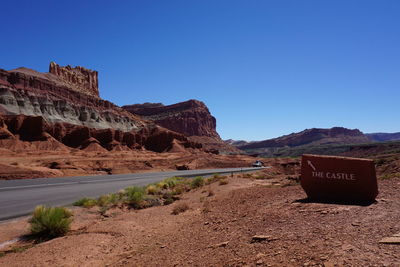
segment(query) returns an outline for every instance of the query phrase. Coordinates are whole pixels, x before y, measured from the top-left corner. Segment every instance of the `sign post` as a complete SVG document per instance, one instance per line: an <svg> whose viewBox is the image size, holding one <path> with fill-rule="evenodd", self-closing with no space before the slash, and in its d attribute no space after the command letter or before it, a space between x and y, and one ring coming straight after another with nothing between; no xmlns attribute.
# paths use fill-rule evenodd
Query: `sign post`
<svg viewBox="0 0 400 267"><path fill-rule="evenodd" d="M369 159L364 159L332 156L310 155L306 154L302 156L301 173L301 185L310 199L326 201L358 201L363 202L374 201L378 193L378 188L374 161Z"/></svg>

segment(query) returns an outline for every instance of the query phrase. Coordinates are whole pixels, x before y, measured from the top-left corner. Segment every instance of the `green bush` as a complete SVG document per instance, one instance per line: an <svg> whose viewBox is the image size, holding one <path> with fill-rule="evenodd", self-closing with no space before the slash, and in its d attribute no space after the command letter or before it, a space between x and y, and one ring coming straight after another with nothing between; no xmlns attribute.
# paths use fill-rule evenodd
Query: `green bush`
<svg viewBox="0 0 400 267"><path fill-rule="evenodd" d="M126 188L125 187L124 192L125 196L127 196L136 192L139 192L144 193L145 189L144 187L135 186L131 186Z"/></svg>
<svg viewBox="0 0 400 267"><path fill-rule="evenodd" d="M205 182L203 177L198 176L200 177L195 177L191 182L191 188L194 188L192 189L197 188L203 186Z"/></svg>
<svg viewBox="0 0 400 267"><path fill-rule="evenodd" d="M140 208L144 198L144 191L145 191L143 187L132 186L125 189L125 194L128 204L132 206L134 208Z"/></svg>
<svg viewBox="0 0 400 267"><path fill-rule="evenodd" d="M185 192L189 191L190 189L188 185L183 183L178 184L176 187L175 186L172 192L172 195L179 195L184 193Z"/></svg>
<svg viewBox="0 0 400 267"><path fill-rule="evenodd" d="M110 205L110 195L104 195L100 196L97 200L97 205L101 207L106 207L109 203Z"/></svg>
<svg viewBox="0 0 400 267"><path fill-rule="evenodd" d="M159 193L160 192L160 188L155 185L151 185L153 184L149 185L146 188L146 193L150 195L155 195Z"/></svg>
<svg viewBox="0 0 400 267"><path fill-rule="evenodd" d="M109 197L109 203L113 205L116 205L121 199L121 195L117 193L112 193L114 194L110 194Z"/></svg>
<svg viewBox="0 0 400 267"><path fill-rule="evenodd" d="M57 237L65 235L70 229L70 224L72 221L72 214L68 209L61 207L53 207L37 206L34 211L32 217L29 221L32 234L41 238L48 239Z"/></svg>
<svg viewBox="0 0 400 267"><path fill-rule="evenodd" d="M89 208L94 206L97 205L97 201L95 199L84 197L86 198L83 198L73 203L74 206L82 206L86 208Z"/></svg>

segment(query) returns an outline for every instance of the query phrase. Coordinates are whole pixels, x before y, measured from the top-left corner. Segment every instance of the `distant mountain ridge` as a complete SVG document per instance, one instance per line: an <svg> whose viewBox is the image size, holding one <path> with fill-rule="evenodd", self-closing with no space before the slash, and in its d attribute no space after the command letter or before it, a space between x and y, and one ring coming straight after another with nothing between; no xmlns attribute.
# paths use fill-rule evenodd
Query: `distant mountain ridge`
<svg viewBox="0 0 400 267"><path fill-rule="evenodd" d="M392 141L396 141L400 140L400 132L395 132L397 133L369 133L365 135L372 141L379 142Z"/></svg>
<svg viewBox="0 0 400 267"><path fill-rule="evenodd" d="M294 133L276 138L261 141L251 142L244 142L236 143L231 141L232 145L236 145L240 149L244 150L255 149L268 148L289 147L293 147L309 145L317 145L340 144L363 143L370 142L370 139L358 129L349 129L341 127L332 127L334 128L327 129L317 128L307 129L297 133Z"/></svg>

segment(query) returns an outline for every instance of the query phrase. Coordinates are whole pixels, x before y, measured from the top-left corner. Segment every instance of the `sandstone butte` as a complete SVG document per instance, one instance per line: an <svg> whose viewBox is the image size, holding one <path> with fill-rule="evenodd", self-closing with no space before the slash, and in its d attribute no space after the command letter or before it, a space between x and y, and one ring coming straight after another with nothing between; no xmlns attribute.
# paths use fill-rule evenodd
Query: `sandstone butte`
<svg viewBox="0 0 400 267"><path fill-rule="evenodd" d="M22 149L27 142L38 144L43 148L55 150L67 147L82 149L89 147L96 147L111 150L145 149L157 152L175 152L200 149L217 153L219 148L225 151L239 151L223 142L216 131L216 119L212 117L204 103L194 100L167 106L161 104L153 105L148 109L145 105L134 105L121 108L110 102L100 98L98 86L98 72L81 67L61 66L51 61L48 73L43 73L27 68L20 68L9 71L0 69L0 147L15 150Z"/></svg>
<svg viewBox="0 0 400 267"><path fill-rule="evenodd" d="M205 149L211 151L236 152L240 152L239 150L223 141L222 140L216 130L216 119L211 114L208 108L203 102L196 100L189 100L187 101L165 106L160 103L147 103L122 106L122 108L147 120L153 121L155 123L170 130L183 134L191 141L201 143Z"/></svg>

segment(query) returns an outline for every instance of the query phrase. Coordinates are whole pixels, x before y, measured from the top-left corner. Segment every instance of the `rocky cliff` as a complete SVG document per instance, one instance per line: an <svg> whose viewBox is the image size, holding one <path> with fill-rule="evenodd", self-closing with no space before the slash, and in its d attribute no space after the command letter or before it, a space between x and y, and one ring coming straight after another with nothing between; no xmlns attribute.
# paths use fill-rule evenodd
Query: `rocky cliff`
<svg viewBox="0 0 400 267"><path fill-rule="evenodd" d="M111 128L124 131L137 130L141 129L145 124L140 118L129 113L108 101L103 100L99 98L85 93L85 88L70 87L56 76L50 73L40 73L30 69L23 68L10 71L0 70L0 114L9 115L15 115L42 116L46 121L54 123L58 122L62 122L94 128L100 129Z"/></svg>
<svg viewBox="0 0 400 267"><path fill-rule="evenodd" d="M50 63L50 73L42 73L26 68L21 68L10 71L0 70L0 138L1 142L0 146L10 148L21 146L21 142L46 142L55 146L62 144L68 147L84 149L90 145L111 150L117 147L131 149L146 149L158 152L171 151L180 151L186 148L200 148L200 145L188 140L184 135L167 130L141 118L109 102L99 98L97 84L97 72L80 67L73 68L69 66L61 67L54 63Z"/></svg>
<svg viewBox="0 0 400 267"><path fill-rule="evenodd" d="M121 107L134 114L139 115L146 119L153 121L157 124L171 130L190 136L206 136L221 139L216 131L216 120L210 113L207 107L203 102L196 100L187 101L171 105L165 106L160 103L150 103L131 105Z"/></svg>
<svg viewBox="0 0 400 267"><path fill-rule="evenodd" d="M59 78L59 80L69 87L79 92L84 93L93 97L99 97L98 80L98 72L96 71L90 70L80 66L72 67L68 65L64 67L60 66L54 62L51 62L49 68L49 73L53 74Z"/></svg>
<svg viewBox="0 0 400 267"><path fill-rule="evenodd" d="M196 100L189 100L187 101L165 106L160 103L147 103L123 106L122 108L136 115L140 115L144 119L152 121L161 126L176 132L178 132L188 136L191 141L202 143L205 149L216 150L223 152L240 152L239 150L230 145L223 142L216 130L216 119L211 114L207 106L203 102Z"/></svg>

